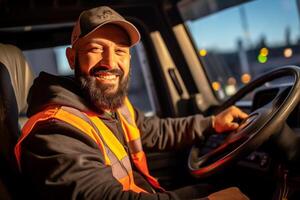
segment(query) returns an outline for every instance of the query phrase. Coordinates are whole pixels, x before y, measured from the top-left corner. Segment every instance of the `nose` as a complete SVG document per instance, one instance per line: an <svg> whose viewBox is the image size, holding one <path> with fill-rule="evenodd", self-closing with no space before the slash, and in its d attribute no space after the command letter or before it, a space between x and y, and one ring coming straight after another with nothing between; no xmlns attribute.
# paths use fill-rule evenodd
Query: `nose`
<svg viewBox="0 0 300 200"><path fill-rule="evenodd" d="M108 69L112 69L116 67L116 60L115 51L113 47L108 47L108 48L104 50L102 54L102 58L100 62L100 65L103 66L107 67Z"/></svg>

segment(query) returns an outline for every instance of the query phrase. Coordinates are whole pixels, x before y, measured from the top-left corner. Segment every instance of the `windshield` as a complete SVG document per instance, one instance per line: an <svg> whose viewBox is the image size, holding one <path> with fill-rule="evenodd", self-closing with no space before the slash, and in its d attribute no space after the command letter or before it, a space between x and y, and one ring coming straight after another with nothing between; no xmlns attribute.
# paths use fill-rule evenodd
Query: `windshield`
<svg viewBox="0 0 300 200"><path fill-rule="evenodd" d="M300 51L299 47L300 41L299 4L297 0L262 0L248 1L245 3L232 6L228 8L217 0L200 0L198 1L182 1L178 3L178 7L184 21L187 29L193 41L200 60L206 71L208 77L211 82L211 86L220 99L224 99L232 95L242 86L250 82L252 79L265 72L275 68L287 65L300 65ZM239 3L241 1L231 1ZM290 80L284 80L285 83Z"/></svg>

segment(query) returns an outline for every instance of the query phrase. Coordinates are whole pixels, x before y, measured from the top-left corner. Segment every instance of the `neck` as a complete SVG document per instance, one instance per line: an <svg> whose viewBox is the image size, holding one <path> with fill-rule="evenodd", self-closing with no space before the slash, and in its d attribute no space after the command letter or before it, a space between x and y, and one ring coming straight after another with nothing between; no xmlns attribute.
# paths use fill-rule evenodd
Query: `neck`
<svg viewBox="0 0 300 200"><path fill-rule="evenodd" d="M111 113L115 111L108 109L104 109L103 111L107 113Z"/></svg>

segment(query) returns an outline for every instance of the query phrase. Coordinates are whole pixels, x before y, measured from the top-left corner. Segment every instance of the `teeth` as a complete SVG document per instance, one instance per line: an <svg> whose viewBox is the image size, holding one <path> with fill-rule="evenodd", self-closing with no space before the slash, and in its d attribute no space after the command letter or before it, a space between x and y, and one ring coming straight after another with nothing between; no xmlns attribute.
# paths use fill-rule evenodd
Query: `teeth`
<svg viewBox="0 0 300 200"><path fill-rule="evenodd" d="M111 80L116 79L116 75L101 75L98 77L106 80Z"/></svg>

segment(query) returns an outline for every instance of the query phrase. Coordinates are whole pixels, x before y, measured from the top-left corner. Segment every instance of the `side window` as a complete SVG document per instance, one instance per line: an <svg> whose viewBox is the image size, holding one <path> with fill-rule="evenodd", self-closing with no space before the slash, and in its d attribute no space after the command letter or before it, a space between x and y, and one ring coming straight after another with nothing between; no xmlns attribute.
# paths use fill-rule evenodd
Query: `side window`
<svg viewBox="0 0 300 200"><path fill-rule="evenodd" d="M300 42L299 15L299 4L297 0L261 0L249 1L241 4L240 1L230 1L231 7L227 8L226 3L222 1L213 1L209 0L197 1L182 1L178 3L178 7L198 54L200 60L206 71L208 77L211 82L211 86L219 99L225 99L233 94L242 86L248 83L254 78L272 69L287 65L300 65L300 53L299 46Z"/></svg>
<svg viewBox="0 0 300 200"><path fill-rule="evenodd" d="M155 105L156 94L153 88L153 82L152 77L149 70L149 66L146 54L142 42L141 42L135 46L131 49L131 78L128 95L132 103L138 108L146 113L146 115L152 115L156 113L158 109ZM36 75L37 75L42 71L58 75L68 75L73 74L72 70L69 67L65 54L65 49L69 46L59 46L57 47L40 49L28 50L24 51L24 54L28 60L32 67Z"/></svg>
<svg viewBox="0 0 300 200"><path fill-rule="evenodd" d="M129 97L132 103L138 108L144 111L147 115L151 115L155 114L158 109L155 102L156 98L156 94L154 89L153 80L149 69L149 65L146 53L142 42L140 42L131 49L131 77L129 89Z"/></svg>

